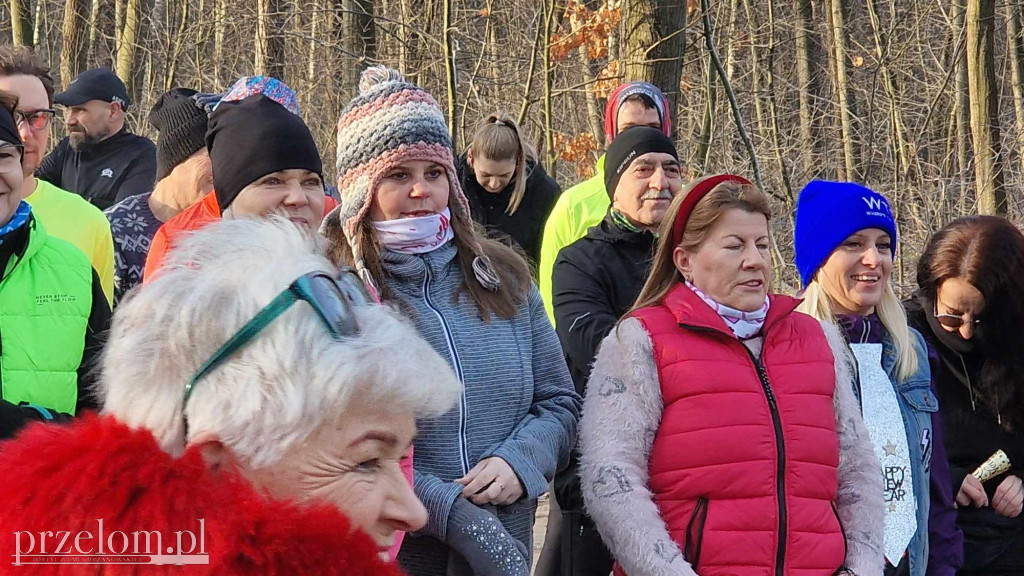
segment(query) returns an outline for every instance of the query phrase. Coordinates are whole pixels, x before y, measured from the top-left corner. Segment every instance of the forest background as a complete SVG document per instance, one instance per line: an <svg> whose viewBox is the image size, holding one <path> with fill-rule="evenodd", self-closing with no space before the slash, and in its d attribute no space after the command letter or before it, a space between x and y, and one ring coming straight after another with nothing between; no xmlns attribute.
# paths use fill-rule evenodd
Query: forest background
<svg viewBox="0 0 1024 576"><path fill-rule="evenodd" d="M1020 0L349 0L10 0L0 4L0 41L33 46L52 67L60 87L87 67L109 67L125 80L134 101L129 120L135 132L156 136L144 117L157 96L175 85L218 92L242 75L265 74L281 78L298 92L304 115L327 160L335 156L335 120L356 91L360 71L370 64L387 63L430 91L445 109L458 151L462 151L479 120L498 110L519 118L547 168L565 189L590 174L603 147L602 114L607 93L622 81L640 79L654 82L668 95L675 136L688 176L730 171L752 178L774 198L777 278L791 290L796 277L792 262L792 215L800 188L812 177L861 181L890 197L900 225L902 255L894 277L905 291L914 287L914 263L929 235L953 218L972 213L1006 214L1019 224L1024 216L1024 43ZM333 181L333 162L327 161L327 179Z"/></svg>

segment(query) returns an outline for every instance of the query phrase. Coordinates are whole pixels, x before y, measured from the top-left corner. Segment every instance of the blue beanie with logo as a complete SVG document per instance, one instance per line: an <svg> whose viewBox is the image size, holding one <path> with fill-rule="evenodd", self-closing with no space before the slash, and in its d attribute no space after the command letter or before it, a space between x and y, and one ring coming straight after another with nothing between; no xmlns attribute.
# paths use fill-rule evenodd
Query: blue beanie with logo
<svg viewBox="0 0 1024 576"><path fill-rule="evenodd" d="M812 180L801 191L798 201L795 220L795 260L802 284L806 288L834 250L853 234L863 229L876 228L888 233L892 241L892 252L894 257L897 249L897 233L895 221L889 203L883 195L857 183Z"/></svg>

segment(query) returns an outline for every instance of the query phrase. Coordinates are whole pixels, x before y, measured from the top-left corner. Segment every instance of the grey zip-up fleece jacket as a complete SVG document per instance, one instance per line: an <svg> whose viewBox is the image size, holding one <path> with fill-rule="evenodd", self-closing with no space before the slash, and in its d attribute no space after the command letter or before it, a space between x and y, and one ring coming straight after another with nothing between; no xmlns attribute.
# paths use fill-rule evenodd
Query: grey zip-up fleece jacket
<svg viewBox="0 0 1024 576"><path fill-rule="evenodd" d="M422 255L408 255L385 250L381 256L386 283L393 296L412 316L418 331L442 357L446 358L464 384L464 393L457 408L439 418L419 421L414 460L415 491L429 512L427 527L405 538L398 560L411 576L443 576L447 570L449 548L444 544L450 512L463 487L454 482L483 459L496 456L508 462L524 487L524 496L513 505L498 507L498 517L507 531L530 551L537 498L545 492L556 470L566 464L574 441L582 402L574 389L556 336L535 286L516 318L509 321L494 317L486 324L468 294L456 296L463 281L454 242Z"/></svg>

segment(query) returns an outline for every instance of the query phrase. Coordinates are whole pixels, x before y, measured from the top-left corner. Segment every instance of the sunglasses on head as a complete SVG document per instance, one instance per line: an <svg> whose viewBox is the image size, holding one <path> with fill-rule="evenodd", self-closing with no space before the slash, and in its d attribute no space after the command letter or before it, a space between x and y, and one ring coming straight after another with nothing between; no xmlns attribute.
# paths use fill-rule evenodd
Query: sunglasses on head
<svg viewBox="0 0 1024 576"><path fill-rule="evenodd" d="M314 310L333 339L342 340L356 335L361 331L353 312L356 308L373 302L361 281L353 271L345 268L337 278L323 272L313 272L305 274L294 281L240 329L205 362L199 368L185 387L182 411L184 415L186 405L198 382L253 339L274 320L299 301L306 301Z"/></svg>

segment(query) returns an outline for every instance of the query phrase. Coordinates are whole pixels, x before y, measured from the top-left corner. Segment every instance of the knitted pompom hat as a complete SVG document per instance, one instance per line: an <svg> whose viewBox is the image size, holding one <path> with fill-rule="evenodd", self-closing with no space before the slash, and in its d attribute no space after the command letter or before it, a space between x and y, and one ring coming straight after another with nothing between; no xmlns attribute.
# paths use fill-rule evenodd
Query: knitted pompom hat
<svg viewBox="0 0 1024 576"><path fill-rule="evenodd" d="M357 271L370 288L376 290L376 282L366 269L356 236L361 221L366 218L376 188L387 172L394 166L410 160L433 161L445 169L450 187L449 206L453 218L460 219L467 229L472 229L470 208L455 169L452 143L443 112L435 99L424 90L404 79L400 72L384 66L374 66L363 71L359 83L360 93L344 108L338 121L336 166L341 204L324 219L320 232L329 237L343 233L352 251ZM478 242L473 239L468 240L475 255L473 263L474 275L483 287L491 292L499 289L500 280Z"/></svg>

